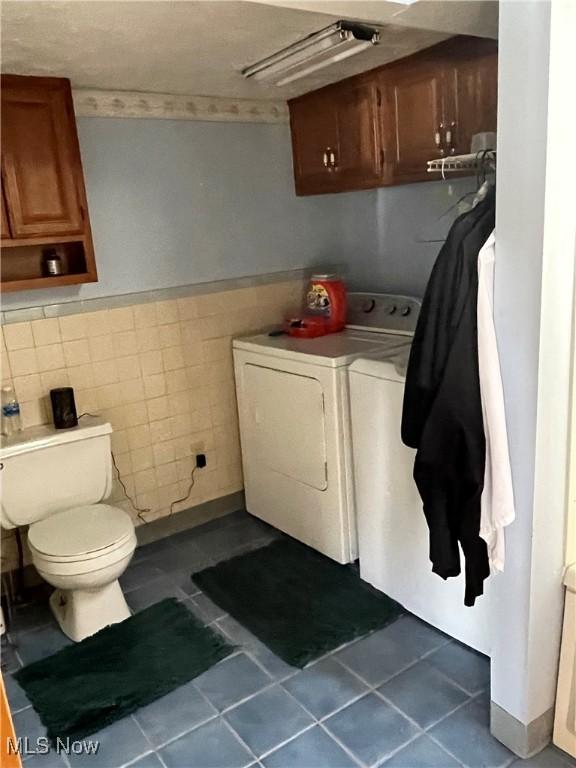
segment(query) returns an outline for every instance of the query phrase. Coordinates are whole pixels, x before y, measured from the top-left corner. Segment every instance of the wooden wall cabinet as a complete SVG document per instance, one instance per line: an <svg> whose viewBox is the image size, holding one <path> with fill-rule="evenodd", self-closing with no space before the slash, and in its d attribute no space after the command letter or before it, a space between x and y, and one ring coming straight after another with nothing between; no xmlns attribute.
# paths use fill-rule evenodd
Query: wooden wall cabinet
<svg viewBox="0 0 576 768"><path fill-rule="evenodd" d="M456 38L433 48L392 64L380 71L380 86L386 95L386 108L382 113L383 126L382 131L391 150L389 171L393 184L430 180L426 170L426 161L441 156L469 153L472 136L476 133L496 130L497 100L497 47L493 41Z"/></svg>
<svg viewBox="0 0 576 768"><path fill-rule="evenodd" d="M376 83L371 79L356 78L340 89L336 103L337 141L335 171L333 175L337 186L347 189L357 189L379 185L382 176L384 159L379 112L381 105L381 94Z"/></svg>
<svg viewBox="0 0 576 768"><path fill-rule="evenodd" d="M316 194L378 186L382 172L383 155L378 114L380 103L380 95L374 80L358 77L300 98L291 103L290 108L296 188L299 195Z"/></svg>
<svg viewBox="0 0 576 768"><path fill-rule="evenodd" d="M445 108L444 81L442 67L434 59L425 63L418 60L381 73L379 79L381 89L384 94L384 108L381 113L382 132L387 150L388 176L391 184L405 183L425 178L427 161L440 155Z"/></svg>
<svg viewBox="0 0 576 768"><path fill-rule="evenodd" d="M2 165L2 291L11 291L83 283L97 280L82 168L69 81L65 79L3 75L1 83ZM48 248L55 248L62 262L64 274L50 277L44 274L43 253Z"/></svg>
<svg viewBox="0 0 576 768"><path fill-rule="evenodd" d="M426 161L439 156L469 152L472 135L480 131L496 131L497 80L497 46L494 41L459 37L385 66L289 101L291 121L296 192L301 195L346 191L427 180Z"/></svg>
<svg viewBox="0 0 576 768"><path fill-rule="evenodd" d="M448 125L452 123L452 143L447 149L457 154L469 152L472 136L476 133L488 131L495 132L497 125L497 88L498 64L495 44L487 41L476 40L465 48L456 48L453 56L445 68L446 94L448 115L446 119Z"/></svg>
<svg viewBox="0 0 576 768"><path fill-rule="evenodd" d="M338 141L336 109L335 102L330 93L320 93L309 98L303 98L294 103L290 111L294 165L297 193L303 195L335 191L335 180L334 171Z"/></svg>

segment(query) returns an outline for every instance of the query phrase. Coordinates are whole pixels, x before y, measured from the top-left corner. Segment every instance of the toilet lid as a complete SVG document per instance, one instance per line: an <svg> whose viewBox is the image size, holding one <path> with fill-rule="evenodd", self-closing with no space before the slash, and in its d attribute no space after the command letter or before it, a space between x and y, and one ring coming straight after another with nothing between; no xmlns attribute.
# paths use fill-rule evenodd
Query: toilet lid
<svg viewBox="0 0 576 768"><path fill-rule="evenodd" d="M55 514L32 525L29 530L28 538L31 545L36 551L52 557L72 558L90 554L119 544L134 533L134 525L129 515L121 509L102 504L71 508Z"/></svg>

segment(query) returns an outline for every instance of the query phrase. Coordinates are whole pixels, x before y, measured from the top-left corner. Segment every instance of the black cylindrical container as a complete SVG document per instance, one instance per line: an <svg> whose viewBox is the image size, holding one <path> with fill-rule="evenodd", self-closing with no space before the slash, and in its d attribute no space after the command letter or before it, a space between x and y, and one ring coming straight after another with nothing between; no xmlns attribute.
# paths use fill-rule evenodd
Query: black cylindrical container
<svg viewBox="0 0 576 768"><path fill-rule="evenodd" d="M73 387L63 387L50 390L50 394L53 416L54 425L56 429L66 429L78 426L78 421L75 403Z"/></svg>

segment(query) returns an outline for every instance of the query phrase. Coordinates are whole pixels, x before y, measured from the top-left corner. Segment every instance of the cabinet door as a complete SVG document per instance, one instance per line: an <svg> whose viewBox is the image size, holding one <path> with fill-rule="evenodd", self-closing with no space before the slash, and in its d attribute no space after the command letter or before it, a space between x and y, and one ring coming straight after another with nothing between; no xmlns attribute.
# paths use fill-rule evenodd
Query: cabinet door
<svg viewBox="0 0 576 768"><path fill-rule="evenodd" d="M3 239L9 239L11 236L4 195L3 188L1 194L1 218L0 237Z"/></svg>
<svg viewBox="0 0 576 768"><path fill-rule="evenodd" d="M12 235L16 238L58 234L69 235L83 232L83 218L78 182L81 177L81 167L69 83L63 79L38 78L29 79L5 75L2 79L2 130L4 187Z"/></svg>
<svg viewBox="0 0 576 768"><path fill-rule="evenodd" d="M322 92L290 102L290 116L296 189L297 194L302 195L335 191L335 175L329 162L330 152L336 154L338 138L335 105L333 98Z"/></svg>
<svg viewBox="0 0 576 768"><path fill-rule="evenodd" d="M447 120L452 125L452 149L457 154L470 152L471 138L477 132L496 132L497 112L497 52L461 59L453 66L447 67L446 76Z"/></svg>
<svg viewBox="0 0 576 768"><path fill-rule="evenodd" d="M428 180L426 162L440 155L437 139L444 117L443 72L441 67L435 63L426 61L422 64L411 64L406 67L398 66L383 74L387 90L387 96L384 114L385 131L390 148L393 182Z"/></svg>
<svg viewBox="0 0 576 768"><path fill-rule="evenodd" d="M382 181L383 153L381 142L379 112L381 100L380 91L375 82L358 82L350 81L334 92L338 138L336 154L335 179L338 191L373 186Z"/></svg>

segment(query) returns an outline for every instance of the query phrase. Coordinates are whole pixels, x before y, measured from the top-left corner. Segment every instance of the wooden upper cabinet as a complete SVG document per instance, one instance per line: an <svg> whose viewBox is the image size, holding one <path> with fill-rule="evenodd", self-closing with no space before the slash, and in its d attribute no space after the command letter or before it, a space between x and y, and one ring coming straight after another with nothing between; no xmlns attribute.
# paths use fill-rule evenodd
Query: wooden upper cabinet
<svg viewBox="0 0 576 768"><path fill-rule="evenodd" d="M474 133L496 130L497 84L497 45L494 41L459 37L439 44L419 53L290 101L290 109L297 194L311 194L342 191L428 180L427 161L445 155L469 152L471 139Z"/></svg>
<svg viewBox="0 0 576 768"><path fill-rule="evenodd" d="M30 78L14 76L2 76L2 171L12 237L16 239L49 235L71 235L83 232L82 174L72 106L70 86L67 80L51 78Z"/></svg>
<svg viewBox="0 0 576 768"><path fill-rule="evenodd" d="M382 98L377 83L371 80L367 81L356 79L346 82L341 88L335 89L334 95L338 138L335 173L335 180L338 191L378 185L381 181L384 156L380 132L379 110Z"/></svg>
<svg viewBox="0 0 576 768"><path fill-rule="evenodd" d="M478 40L471 49L461 50L453 63L446 67L446 84L447 116L452 132L452 139L448 151L457 154L470 152L471 141L474 134L484 132L496 132L497 112L497 45L492 41Z"/></svg>
<svg viewBox="0 0 576 768"><path fill-rule="evenodd" d="M301 98L291 103L290 110L295 181L297 194L304 195L334 191L335 182L332 164L332 156L335 162L338 137L335 104L330 95L323 93Z"/></svg>
<svg viewBox="0 0 576 768"><path fill-rule="evenodd" d="M382 165L382 145L380 137L379 105L380 97L377 85L373 80L364 81L360 78L354 78L294 100L290 102L290 109L296 192L301 195L343 191L380 185L381 181Z"/></svg>
<svg viewBox="0 0 576 768"><path fill-rule="evenodd" d="M0 267L0 287L2 291L17 291L48 287L52 288L96 281L97 275L70 84L67 79L3 75L1 79L2 201L2 226L1 233L3 252ZM50 274L47 265L48 257L54 250L60 260L60 275Z"/></svg>
<svg viewBox="0 0 576 768"><path fill-rule="evenodd" d="M438 63L431 61L425 67L416 62L406 67L402 66L393 67L381 74L382 88L386 96L382 117L384 134L388 151L387 161L390 166L392 182L419 180L426 171L426 162L438 155L441 138L441 128L444 118L444 106L443 69Z"/></svg>

